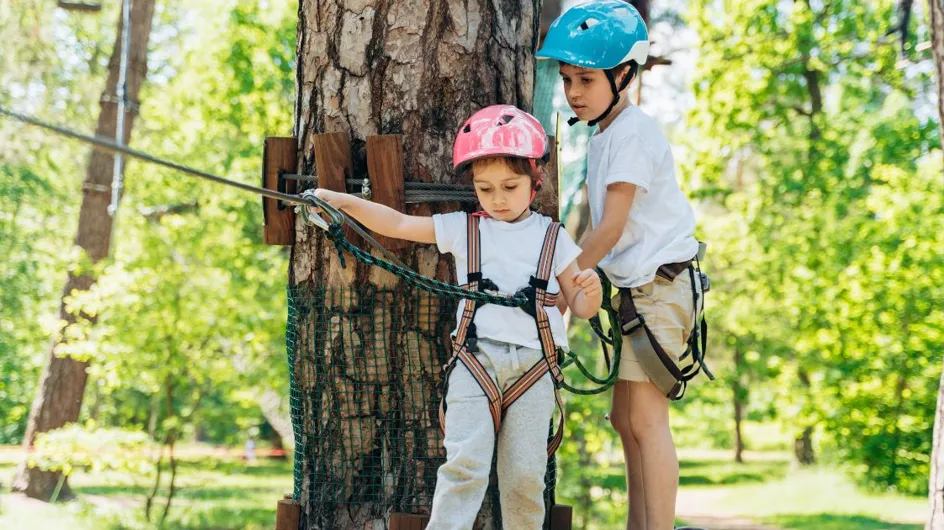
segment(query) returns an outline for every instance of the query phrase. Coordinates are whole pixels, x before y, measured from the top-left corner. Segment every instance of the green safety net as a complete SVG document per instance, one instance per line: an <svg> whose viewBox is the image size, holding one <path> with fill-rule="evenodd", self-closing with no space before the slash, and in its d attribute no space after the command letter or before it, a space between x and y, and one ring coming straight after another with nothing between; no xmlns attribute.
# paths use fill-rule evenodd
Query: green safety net
<svg viewBox="0 0 944 530"><path fill-rule="evenodd" d="M457 302L405 284L395 289L384 290L368 285L333 287L295 286L288 290L287 348L291 375L290 401L295 440L294 497L302 503L305 528L329 528L340 510L368 510L378 518L389 512L429 514L438 468L445 458L438 416L441 368L451 355L449 333L454 329ZM547 473L547 501L552 503L557 469L552 460ZM489 491L494 506L499 506L495 471ZM496 527L500 528L500 513L495 513Z"/></svg>

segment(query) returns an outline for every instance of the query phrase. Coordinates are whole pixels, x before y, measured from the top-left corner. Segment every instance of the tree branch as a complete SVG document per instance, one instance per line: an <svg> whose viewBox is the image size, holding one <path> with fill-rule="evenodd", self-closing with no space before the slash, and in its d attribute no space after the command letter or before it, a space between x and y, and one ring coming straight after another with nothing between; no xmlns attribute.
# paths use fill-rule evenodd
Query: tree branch
<svg viewBox="0 0 944 530"><path fill-rule="evenodd" d="M178 215L193 212L199 210L199 201L192 201L192 202L176 204L162 205L145 208L139 206L138 213L143 216L149 221L154 222L159 222L165 215Z"/></svg>

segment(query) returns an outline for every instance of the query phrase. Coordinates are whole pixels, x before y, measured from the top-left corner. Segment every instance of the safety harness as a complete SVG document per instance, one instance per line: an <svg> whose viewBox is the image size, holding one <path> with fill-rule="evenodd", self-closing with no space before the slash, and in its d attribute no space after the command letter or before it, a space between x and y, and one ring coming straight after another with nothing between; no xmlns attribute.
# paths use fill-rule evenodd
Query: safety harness
<svg viewBox="0 0 944 530"><path fill-rule="evenodd" d="M530 277L529 286L518 291L527 295L530 303L522 308L535 319L539 338L544 356L503 393L474 354L478 352L477 337L474 320L477 308L476 302L467 299L453 341L453 355L443 367L443 390L439 413L441 430L445 433L446 394L448 390L448 377L458 361L462 362L473 376L486 395L496 435L499 431L508 408L546 374L550 372L554 381L555 397L560 415L556 432L549 440L547 450L549 457L554 454L561 442L563 434L564 413L563 404L559 391L563 378L546 308L555 306L558 295L547 292L555 248L560 227L559 222L552 222L547 230L535 276ZM493 281L481 277L481 252L479 227L480 217L469 215L467 219L468 265L467 284L462 287L472 291L499 291Z"/></svg>
<svg viewBox="0 0 944 530"><path fill-rule="evenodd" d="M680 362L691 355L692 361L685 366L680 366L660 344L646 322L644 316L637 311L630 288L620 288L620 294L618 311L622 335L629 337L636 356L651 381L671 400L678 400L683 397L688 384L702 369L709 380L714 380L714 376L705 363L704 359L707 345L707 324L703 313L704 303L704 294L710 290L710 282L706 274L701 271L700 259L704 251L704 244L699 241L699 253L693 259L660 266L656 274L672 283L679 274L688 272L691 281L694 310L694 328L688 338L686 351L679 357Z"/></svg>

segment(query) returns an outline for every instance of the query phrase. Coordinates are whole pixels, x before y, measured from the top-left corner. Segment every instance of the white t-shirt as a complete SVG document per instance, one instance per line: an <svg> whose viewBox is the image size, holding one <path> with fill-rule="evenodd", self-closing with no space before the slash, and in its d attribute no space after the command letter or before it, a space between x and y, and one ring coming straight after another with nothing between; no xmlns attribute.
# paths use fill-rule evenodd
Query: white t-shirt
<svg viewBox="0 0 944 530"><path fill-rule="evenodd" d="M635 106L629 106L621 112L605 130L597 133L591 138L588 151L587 182L592 225L596 227L602 221L605 196L609 184L627 182L638 186L621 238L599 264L614 285L626 288L639 286L652 282L660 265L690 260L697 254L698 244L693 235L696 221L693 210L677 182L671 146L655 121Z"/></svg>
<svg viewBox="0 0 944 530"><path fill-rule="evenodd" d="M528 218L514 224L489 218L482 218L479 223L482 278L493 280L501 292L512 294L522 287L526 287L531 276L537 274L537 268L547 229L553 219L533 212ZM521 309L490 304L478 306L474 322L479 337L541 350L535 320ZM437 246L440 252L454 255L458 284L466 284L468 270L467 214L462 212L433 215ZM581 251L562 227L557 239L548 288L548 293L559 293L560 289L556 276L562 273L577 257ZM566 332L561 314L556 307L545 307L556 345L567 350L568 346ZM457 322L461 317L465 300L458 307Z"/></svg>

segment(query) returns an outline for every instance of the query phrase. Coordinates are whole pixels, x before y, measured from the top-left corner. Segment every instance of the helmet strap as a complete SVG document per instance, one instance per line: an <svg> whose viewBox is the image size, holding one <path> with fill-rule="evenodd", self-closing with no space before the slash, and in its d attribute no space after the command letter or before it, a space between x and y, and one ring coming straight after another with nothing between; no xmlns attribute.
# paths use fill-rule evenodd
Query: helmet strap
<svg viewBox="0 0 944 530"><path fill-rule="evenodd" d="M612 69L605 70L605 74L610 84L611 90L613 94L613 98L607 109L595 119L588 121L588 126L592 127L596 125L610 114L615 106L620 102L620 93L627 88L631 81L635 76L638 69L638 64L632 60L627 72L619 86L617 86L615 76ZM569 125L574 125L579 119L575 117L568 120Z"/></svg>
<svg viewBox="0 0 944 530"><path fill-rule="evenodd" d="M529 203L533 202L537 192L541 190L543 186L543 178L535 160L533 159L529 159L532 174L536 180L532 187Z"/></svg>

